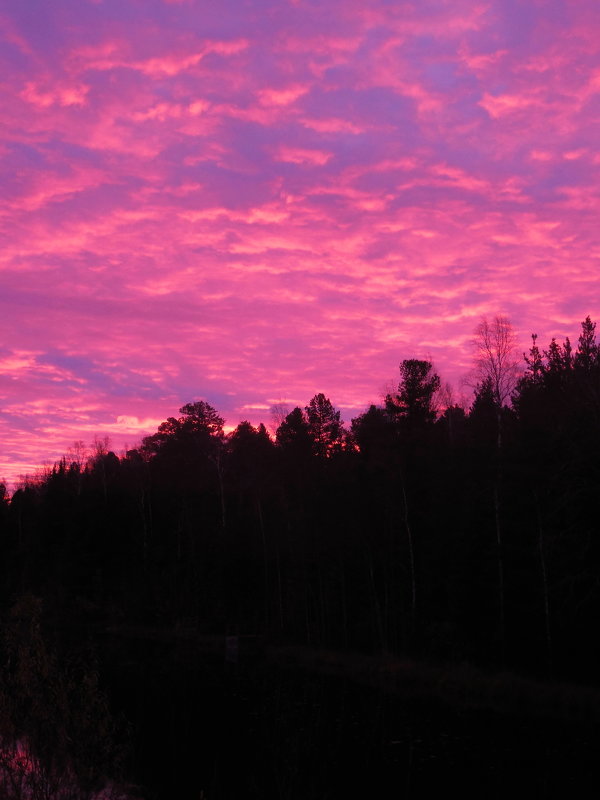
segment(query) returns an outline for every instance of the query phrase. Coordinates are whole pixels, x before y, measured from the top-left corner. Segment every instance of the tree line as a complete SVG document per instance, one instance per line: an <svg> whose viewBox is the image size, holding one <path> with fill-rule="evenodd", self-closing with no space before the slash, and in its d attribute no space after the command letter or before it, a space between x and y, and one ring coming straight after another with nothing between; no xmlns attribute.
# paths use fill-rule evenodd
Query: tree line
<svg viewBox="0 0 600 800"><path fill-rule="evenodd" d="M598 680L595 630L600 608L600 351L589 316L582 324L577 344L553 340L542 350L535 335L519 370L510 325L503 317L478 327L476 385L470 409L451 403L438 407L441 382L429 360L408 359L401 362L398 389L345 425L329 399L322 392L284 416L272 437L264 426L243 421L228 435L219 412L205 401L189 402L121 458L99 441L91 458L65 457L37 481L29 480L11 496L0 492L0 601L5 609L25 595L39 597L57 623L173 625L203 633L260 633L275 641L375 652L405 653L436 659L458 660L586 681Z"/></svg>

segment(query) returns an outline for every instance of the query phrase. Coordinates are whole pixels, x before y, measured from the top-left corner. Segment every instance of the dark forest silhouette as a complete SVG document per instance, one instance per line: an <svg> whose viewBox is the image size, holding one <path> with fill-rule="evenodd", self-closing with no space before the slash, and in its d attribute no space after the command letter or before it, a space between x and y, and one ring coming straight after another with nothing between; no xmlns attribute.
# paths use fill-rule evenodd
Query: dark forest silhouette
<svg viewBox="0 0 600 800"><path fill-rule="evenodd" d="M0 492L0 598L5 611L26 595L42 598L48 618L58 624L171 626L207 634L246 633L265 635L270 641L377 653L385 652L513 669L527 674L596 683L600 666L595 638L600 608L600 350L595 339L595 323L586 318L576 347L553 340L544 351L534 337L518 381L512 362L494 362L496 340L480 352L478 383L469 412L456 405L435 409L441 383L428 360L403 360L398 388L381 407L373 405L345 427L329 399L320 393L285 416L272 439L264 426L243 421L227 436L219 412L203 401L186 404L137 447L120 458L100 441L88 461L66 456L40 479L26 481L11 497Z"/></svg>

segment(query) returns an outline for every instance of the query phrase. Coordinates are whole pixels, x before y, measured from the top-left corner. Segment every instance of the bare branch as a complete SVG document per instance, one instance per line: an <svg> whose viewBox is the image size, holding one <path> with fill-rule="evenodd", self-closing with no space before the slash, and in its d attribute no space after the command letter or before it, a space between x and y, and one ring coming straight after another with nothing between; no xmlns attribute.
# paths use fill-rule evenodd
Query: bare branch
<svg viewBox="0 0 600 800"><path fill-rule="evenodd" d="M484 317L475 330L475 338L473 342L475 350L475 374L479 384L489 382L495 401L500 407L506 404L510 398L519 376L519 360L517 356L517 342L510 320L506 317L498 315L490 322Z"/></svg>

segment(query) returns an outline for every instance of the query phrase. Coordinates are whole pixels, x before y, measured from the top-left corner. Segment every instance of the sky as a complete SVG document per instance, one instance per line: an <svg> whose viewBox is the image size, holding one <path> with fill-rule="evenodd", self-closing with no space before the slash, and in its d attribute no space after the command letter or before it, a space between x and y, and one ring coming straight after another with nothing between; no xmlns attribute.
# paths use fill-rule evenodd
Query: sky
<svg viewBox="0 0 600 800"><path fill-rule="evenodd" d="M473 331L483 316L507 315L524 351L534 331L545 346L552 336L576 338L584 316L600 317L600 4L595 0L151 0L2 0L0 11L0 474L11 482L64 455L74 442L109 436L114 451L133 446L185 403L205 399L233 426L243 419L269 422L272 404L305 405L315 393L324 391L348 422L396 382L404 358L428 358L459 395L462 376L471 368Z"/></svg>

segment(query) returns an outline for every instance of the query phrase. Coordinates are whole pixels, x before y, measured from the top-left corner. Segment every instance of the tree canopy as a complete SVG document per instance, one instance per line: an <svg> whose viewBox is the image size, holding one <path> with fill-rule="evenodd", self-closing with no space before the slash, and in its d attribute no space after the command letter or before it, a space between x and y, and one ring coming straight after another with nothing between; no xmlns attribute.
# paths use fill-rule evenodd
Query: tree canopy
<svg viewBox="0 0 600 800"><path fill-rule="evenodd" d="M433 364L427 360L408 359L403 361L400 366L401 379L399 384L397 393L388 395L386 399L386 407L389 413L405 421L408 427L421 427L433 422L436 416L435 395L440 387L440 378L433 370Z"/></svg>
<svg viewBox="0 0 600 800"><path fill-rule="evenodd" d="M78 623L95 621L178 627L214 635L234 630L253 632L284 642L465 660L540 674L549 671L579 680L596 680L600 663L593 638L600 613L598 523L598 453L600 449L600 354L592 320L585 318L575 349L567 339L542 346L535 335L514 388L494 373L483 372L470 408L458 406L440 392L440 379L429 360L402 360L398 390L355 416L346 432L339 411L323 392L284 415L273 439L264 427L245 420L226 436L222 416L205 399L185 404L138 447L118 457L101 438L88 449L79 444L37 480L26 481L10 498L0 489L0 600L7 606L24 593L42 597L56 618ZM511 366L511 358L496 363L492 347L487 365ZM504 433L501 451L496 443L499 419Z"/></svg>

